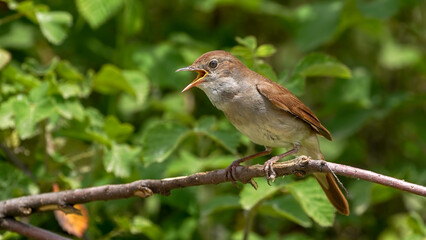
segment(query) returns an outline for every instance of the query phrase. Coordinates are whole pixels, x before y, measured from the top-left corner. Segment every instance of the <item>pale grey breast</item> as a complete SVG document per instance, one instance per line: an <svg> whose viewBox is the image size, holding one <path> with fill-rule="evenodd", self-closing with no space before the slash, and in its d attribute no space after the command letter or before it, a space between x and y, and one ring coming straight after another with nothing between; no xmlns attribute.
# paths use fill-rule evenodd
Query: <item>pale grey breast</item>
<svg viewBox="0 0 426 240"><path fill-rule="evenodd" d="M309 135L310 129L305 123L290 113L281 110L274 107L271 102L259 93L256 88L250 88L245 91L253 91L250 98L243 97L247 95L241 93L234 96L232 99L218 108L223 111L227 117L236 128L255 143L266 146L273 147L292 147L294 143L299 143L305 136Z"/></svg>

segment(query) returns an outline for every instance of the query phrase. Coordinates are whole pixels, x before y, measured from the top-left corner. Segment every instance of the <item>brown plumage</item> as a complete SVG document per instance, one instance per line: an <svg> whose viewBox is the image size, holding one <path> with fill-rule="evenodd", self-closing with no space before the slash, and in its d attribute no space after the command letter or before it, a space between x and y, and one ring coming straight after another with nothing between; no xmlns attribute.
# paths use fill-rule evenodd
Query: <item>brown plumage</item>
<svg viewBox="0 0 426 240"><path fill-rule="evenodd" d="M256 86L260 93L267 98L277 107L296 116L310 125L313 130L327 139L332 141L332 137L329 131L321 124L319 120L309 108L305 105L294 95L284 87L277 83L269 80L270 79L265 79L262 83L257 85Z"/></svg>
<svg viewBox="0 0 426 240"><path fill-rule="evenodd" d="M277 177L272 165L280 159L289 155L306 155L315 159L323 159L316 134L323 135L327 140L332 140L330 132L321 124L319 120L309 108L303 104L300 100L284 87L262 76L248 68L230 53L223 51L212 51L202 55L191 65L176 71L195 71L199 74L196 79L187 86L184 91L196 86L204 91L214 106L223 111L226 116L237 129L257 144L265 146L267 150L234 161L227 169L227 175L235 182L234 170L240 163L253 158L271 154L272 147L283 147L291 150L265 161L264 168L268 181ZM341 213L347 215L349 214L349 204L336 183L332 173L313 173L328 198L335 208Z"/></svg>

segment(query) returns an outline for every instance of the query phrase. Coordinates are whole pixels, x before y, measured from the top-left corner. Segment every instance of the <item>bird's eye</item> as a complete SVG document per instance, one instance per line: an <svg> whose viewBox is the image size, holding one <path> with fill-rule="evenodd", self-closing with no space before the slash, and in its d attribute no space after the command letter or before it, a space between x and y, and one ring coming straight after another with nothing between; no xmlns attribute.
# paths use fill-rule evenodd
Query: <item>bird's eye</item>
<svg viewBox="0 0 426 240"><path fill-rule="evenodd" d="M216 68L218 64L218 61L215 59L211 60L209 63L209 67L212 68Z"/></svg>

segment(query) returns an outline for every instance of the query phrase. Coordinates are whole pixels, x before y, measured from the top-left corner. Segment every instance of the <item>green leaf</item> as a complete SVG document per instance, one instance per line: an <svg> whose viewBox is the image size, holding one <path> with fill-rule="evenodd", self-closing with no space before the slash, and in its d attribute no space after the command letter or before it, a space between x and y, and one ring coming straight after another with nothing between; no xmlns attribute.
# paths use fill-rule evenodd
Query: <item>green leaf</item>
<svg viewBox="0 0 426 240"><path fill-rule="evenodd" d="M352 201L351 202L351 209L352 207L354 213L360 216L370 207L371 200L372 186L373 185L371 182L357 181L351 185L350 192L353 197Z"/></svg>
<svg viewBox="0 0 426 240"><path fill-rule="evenodd" d="M57 62L57 64L55 70L58 74L60 78L70 81L75 82L80 82L84 80L84 78L82 74L72 65L68 61L64 60Z"/></svg>
<svg viewBox="0 0 426 240"><path fill-rule="evenodd" d="M132 88L133 89L137 89L136 94L136 102L138 105L142 105L145 101L148 95L149 91L149 82L148 78L145 74L140 71L127 70L123 70L122 73L125 78L129 84Z"/></svg>
<svg viewBox="0 0 426 240"><path fill-rule="evenodd" d="M50 98L46 98L34 103L33 102L29 102L28 98L20 96L14 103L14 110L15 122L16 128L21 139L25 139L31 137L35 134L35 127L38 122L48 117L55 111L55 107L52 100Z"/></svg>
<svg viewBox="0 0 426 240"><path fill-rule="evenodd" d="M253 36L248 36L243 38L239 37L236 37L236 41L241 45L245 46L246 47L252 51L254 51L256 49L257 45L257 41L255 37Z"/></svg>
<svg viewBox="0 0 426 240"><path fill-rule="evenodd" d="M320 53L312 53L302 59L298 64L294 71L293 76L284 84L290 91L296 95L300 95L304 92L306 77L328 77L347 78L351 78L351 72L348 67L341 63L333 57Z"/></svg>
<svg viewBox="0 0 426 240"><path fill-rule="evenodd" d="M49 7L47 5L41 4L34 4L34 2L30 0L20 2L16 7L16 10L20 13L24 15L30 20L35 23L37 23L37 19L36 14L39 12L47 12L49 11Z"/></svg>
<svg viewBox="0 0 426 240"><path fill-rule="evenodd" d="M47 118L51 116L52 113L54 113L55 109L54 103L51 98L46 98L42 100L39 100L41 101L35 103L35 106L36 112L34 116L37 123L38 122Z"/></svg>
<svg viewBox="0 0 426 240"><path fill-rule="evenodd" d="M283 85L291 92L295 95L298 96L302 95L304 92L306 83L306 79L300 74L294 74L291 78L285 81Z"/></svg>
<svg viewBox="0 0 426 240"><path fill-rule="evenodd" d="M384 239L393 239L416 240L422 240L426 237L426 233L424 227L423 219L417 213L413 212L411 214L405 213L400 213L392 215L387 221L388 223L388 227L386 230L386 234Z"/></svg>
<svg viewBox="0 0 426 240"><path fill-rule="evenodd" d="M125 70L121 72L131 87L135 90L136 98L126 95L121 96L120 101L120 110L127 114L131 114L142 110L143 104L145 103L148 96L150 87L148 77L140 71L135 71Z"/></svg>
<svg viewBox="0 0 426 240"><path fill-rule="evenodd" d="M14 103L16 100L16 98L11 98L6 101L7 102L2 102L0 106L0 129L6 129L14 127L15 125L13 118L14 114Z"/></svg>
<svg viewBox="0 0 426 240"><path fill-rule="evenodd" d="M65 39L67 35L68 30L72 24L72 15L67 12L57 11L52 11L50 12L37 12L36 15L40 28L43 34L47 40L56 45L61 44Z"/></svg>
<svg viewBox="0 0 426 240"><path fill-rule="evenodd" d="M114 143L103 131L96 129L97 130L90 129L92 130L86 130L85 134L89 137L87 139L101 144L107 147L111 147Z"/></svg>
<svg viewBox="0 0 426 240"><path fill-rule="evenodd" d="M328 77L349 78L351 77L350 71L347 67L342 64L338 63L319 63L321 64L317 64L313 65L304 71L303 70L303 75L307 77L328 76Z"/></svg>
<svg viewBox="0 0 426 240"><path fill-rule="evenodd" d="M7 81L20 84L26 88L28 89L32 89L34 87L38 86L40 83L39 79L32 75L23 72L19 69L11 64L8 64L2 71L2 77L4 81Z"/></svg>
<svg viewBox="0 0 426 240"><path fill-rule="evenodd" d="M216 154L212 154L205 158L201 158L201 160L199 156L196 156L189 152L184 150L180 150L178 159L167 164L167 168L165 172L167 177L168 176L189 175L200 171L204 171L210 169L215 169L226 168L235 158L234 156L220 155Z"/></svg>
<svg viewBox="0 0 426 240"><path fill-rule="evenodd" d="M67 83L60 83L58 86L58 90L61 94L64 99L67 99L73 97L77 97L81 96L82 92L80 86L75 83L71 83L65 82Z"/></svg>
<svg viewBox="0 0 426 240"><path fill-rule="evenodd" d="M351 108L347 107L340 110L328 123L329 128L333 130L333 137L336 139L343 139L350 136L358 131L364 124L368 119L372 117L374 111L370 109L357 108L352 106Z"/></svg>
<svg viewBox="0 0 426 240"><path fill-rule="evenodd" d="M255 55L258 57L268 57L274 54L276 51L275 47L271 44L264 44L260 46L256 49L256 51Z"/></svg>
<svg viewBox="0 0 426 240"><path fill-rule="evenodd" d="M411 212L407 218L407 224L411 229L413 232L421 236L426 237L426 226L423 219L422 218L417 212Z"/></svg>
<svg viewBox="0 0 426 240"><path fill-rule="evenodd" d="M43 82L31 90L28 96L29 100L32 102L37 102L45 100L48 95L49 87L50 87L49 82Z"/></svg>
<svg viewBox="0 0 426 240"><path fill-rule="evenodd" d="M257 61L255 65L254 70L255 71L269 79L273 81L277 81L277 77L275 73L275 72L270 65L262 61Z"/></svg>
<svg viewBox="0 0 426 240"><path fill-rule="evenodd" d="M216 118L213 116L203 116L198 120L194 129L194 131L208 132L209 131L214 128L214 127L216 123Z"/></svg>
<svg viewBox="0 0 426 240"><path fill-rule="evenodd" d="M3 189L0 192L0 200L6 200L11 198L18 197L23 195L36 194L38 190L37 186L26 176L19 170L15 167L8 163L4 161L0 161L0 175L2 176L2 180L0 182L0 189ZM35 191L31 192L32 189L35 189Z"/></svg>
<svg viewBox="0 0 426 240"><path fill-rule="evenodd" d="M123 91L135 97L136 95L135 91L132 86L128 83L126 78L123 75L121 70L117 67L113 65L109 64L104 64L101 69L94 77L93 84L93 88L97 91L104 94L115 94L119 92L119 91Z"/></svg>
<svg viewBox="0 0 426 240"><path fill-rule="evenodd" d="M192 217L187 217L180 222L180 225L177 232L177 239L191 239L192 235L193 237L195 232L196 232L198 225L199 227L198 220L199 219Z"/></svg>
<svg viewBox="0 0 426 240"><path fill-rule="evenodd" d="M83 121L86 115L86 112L84 108L81 103L77 100L76 99L72 100L67 100L65 101L61 99L57 99L55 104L56 108L56 110L60 115L66 119L75 119L79 121Z"/></svg>
<svg viewBox="0 0 426 240"><path fill-rule="evenodd" d="M361 106L365 107L369 107L371 104L370 96L371 80L371 76L362 68L358 68L353 71L353 78L342 81L340 81L345 83L341 94L345 102L358 102Z"/></svg>
<svg viewBox="0 0 426 240"><path fill-rule="evenodd" d="M285 195L263 203L259 210L260 213L269 215L273 216L282 217L290 220L306 228L312 226L312 222L303 210L298 202L290 195Z"/></svg>
<svg viewBox="0 0 426 240"><path fill-rule="evenodd" d="M10 52L7 51L7 50L0 48L0 70L4 68L10 61L11 60L11 56Z"/></svg>
<svg viewBox="0 0 426 240"><path fill-rule="evenodd" d="M307 178L307 179L295 182L287 185L287 188L291 194L292 194L302 207L305 212L316 222L321 226L325 227L332 226L334 220L335 210L327 198L320 186L314 178Z"/></svg>
<svg viewBox="0 0 426 240"><path fill-rule="evenodd" d="M6 49L26 49L30 48L34 46L36 31L33 25L29 23L26 23L22 21L14 21L10 23L10 29L1 30L5 33L0 34L0 46Z"/></svg>
<svg viewBox="0 0 426 240"><path fill-rule="evenodd" d="M111 148L105 148L105 155L103 160L106 171L111 173L112 172L115 176L124 178L130 176L131 172L133 166L138 162L141 149L137 147L132 147L126 144L113 144Z"/></svg>
<svg viewBox="0 0 426 240"><path fill-rule="evenodd" d="M230 51L232 54L239 58L240 58L241 61L250 68L253 67L254 63L254 56L253 51L248 48L244 46L234 46Z"/></svg>
<svg viewBox="0 0 426 240"><path fill-rule="evenodd" d="M144 23L144 10L139 0L128 0L124 2L124 9L122 15L122 21L123 31L125 34L130 36L138 33L142 30Z"/></svg>
<svg viewBox="0 0 426 240"><path fill-rule="evenodd" d="M400 192L394 188L388 187L383 185L375 184L372 187L371 200L371 204L373 205L383 203L388 201L400 195Z"/></svg>
<svg viewBox="0 0 426 240"><path fill-rule="evenodd" d="M239 199L237 196L233 195L220 195L212 198L206 203L201 207L202 211L202 215L205 216L215 213L223 211L227 211L230 209L235 209L239 208Z"/></svg>
<svg viewBox="0 0 426 240"><path fill-rule="evenodd" d="M230 51L232 54L238 57L240 57L246 60L255 58L254 57L254 55L252 51L248 48L244 46L234 46Z"/></svg>
<svg viewBox="0 0 426 240"><path fill-rule="evenodd" d="M150 164L156 162L160 162L164 160L169 156L189 132L190 134L189 128L183 125L175 123L167 122L161 122L153 125L148 128L145 133L143 137L143 154L145 163Z"/></svg>
<svg viewBox="0 0 426 240"><path fill-rule="evenodd" d="M398 44L390 40L389 40L384 43L381 51L379 57L380 64L389 69L398 69L411 66L415 64L421 60L422 56L418 47L414 45L404 45Z"/></svg>
<svg viewBox="0 0 426 240"><path fill-rule="evenodd" d="M307 5L302 5L296 12L296 16L300 22L296 27L296 42L299 48L305 51L314 49L331 40L336 32L338 26L339 20L343 6L343 2L337 1L332 1L330 2L323 2Z"/></svg>
<svg viewBox="0 0 426 240"><path fill-rule="evenodd" d="M36 121L35 119L36 109L34 105L30 105L28 99L24 97L20 97L14 102L13 111L14 109L15 122L16 128L21 139L25 139L30 137L34 134L35 130Z"/></svg>
<svg viewBox="0 0 426 240"><path fill-rule="evenodd" d="M265 180L263 180L258 182L258 189L256 190L250 185L249 184L245 184L242 191L240 193L240 203L244 210L249 210L253 208L263 201L271 197L281 189L284 187L275 185L269 186Z"/></svg>
<svg viewBox="0 0 426 240"><path fill-rule="evenodd" d="M100 113L98 109L90 107L86 108L86 113L89 119L91 127L92 126L102 128L104 124L104 116Z"/></svg>
<svg viewBox="0 0 426 240"><path fill-rule="evenodd" d="M155 224L150 220L146 218L139 216L135 216L131 222L130 231L133 234L143 234L149 238L150 239L163 239L164 232L163 231L160 227Z"/></svg>
<svg viewBox="0 0 426 240"><path fill-rule="evenodd" d="M235 130L219 130L221 129L209 132L208 131L208 136L212 138L214 140L219 143L226 149L232 153L237 153L237 148L240 142L240 134Z"/></svg>
<svg viewBox="0 0 426 240"><path fill-rule="evenodd" d="M312 53L302 59L302 60L298 65L295 70L295 74L301 74L305 77L328 77L347 78L351 78L351 74L350 69L340 62L334 58L330 56L320 53Z"/></svg>
<svg viewBox="0 0 426 240"><path fill-rule="evenodd" d="M123 0L107 0L109 1L101 0L76 0L77 8L79 12L94 30L95 29L102 25L105 21L111 17L120 9L123 4Z"/></svg>
<svg viewBox="0 0 426 240"><path fill-rule="evenodd" d="M314 240L318 238L312 237L306 234L311 234L311 232L309 231L303 231L307 233L297 232L296 232L288 234L285 235L285 240ZM273 238L271 239L275 239L277 238Z"/></svg>
<svg viewBox="0 0 426 240"><path fill-rule="evenodd" d="M386 19L391 17L396 14L399 10L402 4L399 0L379 0L375 1L361 0L356 0L357 6L356 6L363 15L369 18Z"/></svg>
<svg viewBox="0 0 426 240"><path fill-rule="evenodd" d="M48 64L44 64L40 63L40 61L34 58L30 57L25 59L21 66L21 69L28 73L32 74L36 76L44 76L52 73L57 64L58 64L59 60L57 57L54 57Z"/></svg>
<svg viewBox="0 0 426 240"><path fill-rule="evenodd" d="M114 116L108 116L105 120L104 126L104 130L106 134L107 134L109 138L113 139L118 142L122 142L126 140L133 132L134 128L131 124L127 123L120 123L120 121Z"/></svg>
<svg viewBox="0 0 426 240"><path fill-rule="evenodd" d="M232 153L237 154L237 148L240 142L240 134L233 129L226 130L222 129L217 129L216 119L212 116L201 117L197 124L198 125L194 128L194 132L200 132L204 134L221 145L226 149Z"/></svg>
<svg viewBox="0 0 426 240"><path fill-rule="evenodd" d="M201 162L200 158L187 151L183 150L179 150L179 158L167 164L167 168L164 175L172 177L182 175L189 175L202 170L202 164L207 161L202 160Z"/></svg>

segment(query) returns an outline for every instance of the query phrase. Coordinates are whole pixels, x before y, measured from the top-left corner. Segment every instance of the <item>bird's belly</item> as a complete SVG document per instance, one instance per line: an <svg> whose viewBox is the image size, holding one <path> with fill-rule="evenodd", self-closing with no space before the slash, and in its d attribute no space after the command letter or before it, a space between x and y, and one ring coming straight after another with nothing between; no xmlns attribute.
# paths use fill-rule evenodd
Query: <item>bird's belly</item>
<svg viewBox="0 0 426 240"><path fill-rule="evenodd" d="M309 126L301 120L293 115L284 111L264 105L259 108L253 108L253 106L247 107L240 105L237 109L233 109L231 114L225 110L224 112L227 117L235 127L252 141L257 144L272 147L283 147L287 148L293 146L293 144L298 143L307 136L310 132Z"/></svg>
<svg viewBox="0 0 426 240"><path fill-rule="evenodd" d="M235 127L252 141L257 144L272 147L288 147L300 142L308 132L306 131L304 126L301 128L292 124L288 124L276 121L259 124L254 123L244 124L234 124Z"/></svg>

